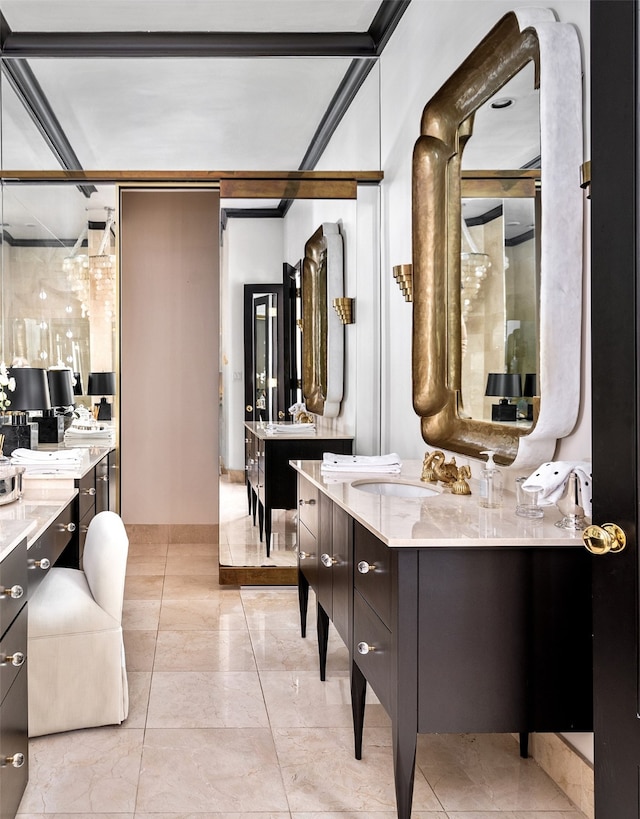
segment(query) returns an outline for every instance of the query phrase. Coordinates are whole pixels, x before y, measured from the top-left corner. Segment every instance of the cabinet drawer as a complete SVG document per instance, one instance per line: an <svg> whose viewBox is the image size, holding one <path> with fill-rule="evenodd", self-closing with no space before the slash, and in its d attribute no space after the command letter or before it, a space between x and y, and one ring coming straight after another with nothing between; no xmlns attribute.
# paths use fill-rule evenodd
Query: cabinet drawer
<svg viewBox="0 0 640 819"><path fill-rule="evenodd" d="M10 552L0 564L0 635L4 634L21 609L26 603L28 586L27 579L27 543L25 538L17 547Z"/></svg>
<svg viewBox="0 0 640 819"><path fill-rule="evenodd" d="M386 710L390 712L391 703L392 635L381 620L364 600L356 591L354 598L353 653L354 659Z"/></svg>
<svg viewBox="0 0 640 819"><path fill-rule="evenodd" d="M390 550L365 528L357 524L355 532L355 558L354 585L387 626L391 624L391 593Z"/></svg>
<svg viewBox="0 0 640 819"><path fill-rule="evenodd" d="M96 493L95 478L95 470L91 469L85 476L78 480L78 485L79 495L78 497L79 511L78 517L80 521L90 509L95 508L95 497Z"/></svg>
<svg viewBox="0 0 640 819"><path fill-rule="evenodd" d="M109 464L108 457L104 457L95 467L95 487L96 491L95 498L95 508L96 514L109 509Z"/></svg>
<svg viewBox="0 0 640 819"><path fill-rule="evenodd" d="M27 557L29 591L32 595L43 579L69 543L76 528L73 518L73 505L69 504L57 518L28 550Z"/></svg>
<svg viewBox="0 0 640 819"><path fill-rule="evenodd" d="M28 715L27 692L27 669L23 666L0 707L0 724L2 728L0 735L0 816L5 817L15 817L28 780Z"/></svg>
<svg viewBox="0 0 640 819"><path fill-rule="evenodd" d="M318 531L318 502L319 496L318 489L304 479L300 477L298 481L298 512L299 518L313 535L317 537Z"/></svg>
<svg viewBox="0 0 640 819"><path fill-rule="evenodd" d="M3 701L20 670L24 666L27 654L27 608L25 605L0 642L0 703Z"/></svg>

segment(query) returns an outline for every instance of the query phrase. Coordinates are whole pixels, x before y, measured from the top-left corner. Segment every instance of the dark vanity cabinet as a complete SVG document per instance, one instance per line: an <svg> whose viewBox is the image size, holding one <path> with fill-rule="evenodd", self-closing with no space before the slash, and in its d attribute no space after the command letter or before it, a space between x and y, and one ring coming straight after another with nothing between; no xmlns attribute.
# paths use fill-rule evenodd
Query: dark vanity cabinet
<svg viewBox="0 0 640 819"><path fill-rule="evenodd" d="M273 509L295 509L297 505L296 474L288 461L299 459L321 459L325 451L346 454L351 453L353 440L352 436L315 432L312 428L309 433L300 434L287 432L271 435L264 426L255 422L245 422L245 465L249 510L255 518L257 510L261 541L264 530L267 556L270 552L271 520Z"/></svg>
<svg viewBox="0 0 640 819"><path fill-rule="evenodd" d="M479 541L447 548L431 541L391 548L300 473L299 479L299 588L303 636L309 586L317 595L320 676L325 679L328 629L330 619L349 649L356 758L361 759L367 684L371 686L392 720L397 809L399 819L410 818L417 733L520 733L522 742L530 732L592 731L591 652L591 563L579 540L558 540L557 545L482 545Z"/></svg>
<svg viewBox="0 0 640 819"><path fill-rule="evenodd" d="M27 569L27 543L26 538L0 562L0 817L15 817L28 780L28 715L26 658L27 654L27 606L28 592Z"/></svg>

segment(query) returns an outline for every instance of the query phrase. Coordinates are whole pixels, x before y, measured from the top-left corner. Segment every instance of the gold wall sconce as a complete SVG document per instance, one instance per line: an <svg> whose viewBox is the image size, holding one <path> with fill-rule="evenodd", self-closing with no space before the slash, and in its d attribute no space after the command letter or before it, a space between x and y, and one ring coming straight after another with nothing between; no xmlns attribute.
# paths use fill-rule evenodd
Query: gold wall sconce
<svg viewBox="0 0 640 819"><path fill-rule="evenodd" d="M393 274L406 302L413 302L413 273L412 264L401 264L393 267Z"/></svg>
<svg viewBox="0 0 640 819"><path fill-rule="evenodd" d="M353 308L354 299L347 297L333 298L333 306L337 313L343 325L354 323Z"/></svg>
<svg viewBox="0 0 640 819"><path fill-rule="evenodd" d="M590 199L591 197L591 160L586 160L581 166L581 183L580 188L587 190L587 198Z"/></svg>

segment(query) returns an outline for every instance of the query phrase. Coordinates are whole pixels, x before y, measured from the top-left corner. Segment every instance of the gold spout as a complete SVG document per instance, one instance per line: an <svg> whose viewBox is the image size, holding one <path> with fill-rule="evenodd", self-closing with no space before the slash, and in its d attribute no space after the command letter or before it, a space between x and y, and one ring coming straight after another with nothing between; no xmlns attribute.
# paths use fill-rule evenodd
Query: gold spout
<svg viewBox="0 0 640 819"><path fill-rule="evenodd" d="M466 465L460 467L456 466L455 456L448 464L443 452L438 449L430 453L425 453L421 476L421 480L427 482L440 482L451 489L452 493L462 495L471 495L471 490L467 481L471 476L471 469Z"/></svg>

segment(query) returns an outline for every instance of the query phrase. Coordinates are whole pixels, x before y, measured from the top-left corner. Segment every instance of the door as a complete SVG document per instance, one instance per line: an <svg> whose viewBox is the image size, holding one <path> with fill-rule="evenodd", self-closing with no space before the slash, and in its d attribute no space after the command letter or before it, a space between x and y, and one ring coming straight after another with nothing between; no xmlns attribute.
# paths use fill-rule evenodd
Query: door
<svg viewBox="0 0 640 819"><path fill-rule="evenodd" d="M286 418L285 396L284 337L284 301L283 284L246 284L244 293L245 379L245 421L277 421Z"/></svg>
<svg viewBox="0 0 640 819"><path fill-rule="evenodd" d="M622 553L593 556L594 702L595 768L595 819L639 819L640 737L638 678L639 645L637 532L639 495L638 482L639 383L638 296L638 186L637 85L638 3L634 0L593 0L591 4L592 193L591 210L592 243L592 339L594 523L614 522L625 530L628 544Z"/></svg>

